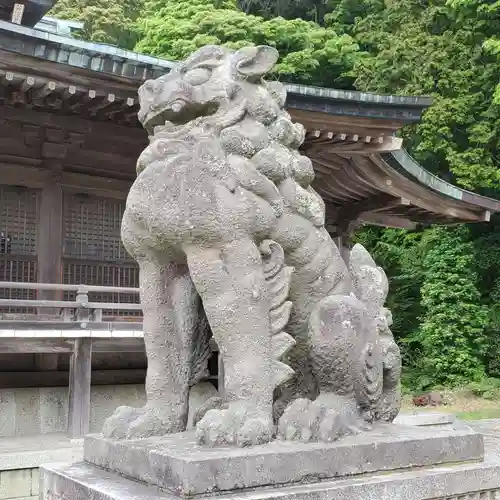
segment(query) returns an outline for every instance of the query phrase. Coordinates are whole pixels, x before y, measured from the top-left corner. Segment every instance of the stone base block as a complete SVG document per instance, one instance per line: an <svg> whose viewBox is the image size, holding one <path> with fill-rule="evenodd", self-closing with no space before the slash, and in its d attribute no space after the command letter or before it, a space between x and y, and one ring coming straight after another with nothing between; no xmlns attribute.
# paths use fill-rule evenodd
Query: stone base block
<svg viewBox="0 0 500 500"><path fill-rule="evenodd" d="M97 436L86 437L84 445L84 460L100 468L118 473L123 476L157 486L184 497L213 493L303 483L311 483L349 476L447 464L482 461L484 454L483 436L469 429L436 429L385 424L372 431L340 440L334 443L310 443L306 444L276 441L266 445L249 448L224 447L212 448L196 446L193 433L182 433L164 437L130 441L116 441Z"/></svg>
<svg viewBox="0 0 500 500"><path fill-rule="evenodd" d="M393 422L398 425L409 426L418 426L422 427L426 426L438 426L457 427L457 421L455 415L450 413L443 413L417 412L412 413L400 413Z"/></svg>
<svg viewBox="0 0 500 500"><path fill-rule="evenodd" d="M226 493L223 500L418 500L500 500L500 462L498 458L477 464L445 465L432 468L410 471L365 475L354 478L326 481L313 484L261 488L254 490ZM60 464L44 466L42 470L41 500L179 500L180 497L156 487L130 480L115 473L105 471L93 465L84 462L72 465Z"/></svg>

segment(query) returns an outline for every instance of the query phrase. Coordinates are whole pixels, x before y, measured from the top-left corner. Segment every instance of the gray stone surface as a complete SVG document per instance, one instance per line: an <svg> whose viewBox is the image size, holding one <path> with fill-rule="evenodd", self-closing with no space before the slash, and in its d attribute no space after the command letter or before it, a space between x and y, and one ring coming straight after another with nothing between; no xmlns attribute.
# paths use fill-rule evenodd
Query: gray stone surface
<svg viewBox="0 0 500 500"><path fill-rule="evenodd" d="M33 469L37 468L44 463L58 461L77 461L83 459L83 443L76 443L63 434L40 435L35 438L29 437L4 438L0 439L0 471L24 469Z"/></svg>
<svg viewBox="0 0 500 500"><path fill-rule="evenodd" d="M40 481L38 468L32 468L30 469L6 470L0 470L0 500L39 500L39 485Z"/></svg>
<svg viewBox="0 0 500 500"><path fill-rule="evenodd" d="M287 89L280 83L263 81L278 60L278 52L269 46L245 47L235 51L215 46L202 47L159 79L146 81L139 91L140 110L137 116L151 138L137 162L137 178L128 195L121 233L124 246L139 264L146 350L148 355L147 404L142 408L120 407L104 424L103 433L108 437L124 439L142 438L185 431L187 425L189 389L206 367L209 352L208 337L213 334L224 362L224 405L210 408L196 425L198 444L250 446L272 441L278 419L280 438L297 441L330 441L365 430L374 421L392 421L400 408L399 380L401 365L400 353L390 331L387 311L383 307L388 287L386 276L363 247L357 244L351 252L349 269L325 227L325 203L311 186L315 174L310 159L298 152L305 138L305 129L284 110Z"/></svg>
<svg viewBox="0 0 500 500"><path fill-rule="evenodd" d="M32 490L32 469L21 469L23 470L1 471L0 474L0 500L12 499L18 497L27 497L31 496Z"/></svg>
<svg viewBox="0 0 500 500"><path fill-rule="evenodd" d="M57 434L39 436L35 439L32 437L0 438L0 500L38 500L39 478L38 469L42 463L59 461L68 462L79 461L83 459L83 444L75 444L66 436Z"/></svg>
<svg viewBox="0 0 500 500"><path fill-rule="evenodd" d="M0 436L12 436L16 435L16 422L15 417L16 411L15 394L15 390L9 389L0 390Z"/></svg>
<svg viewBox="0 0 500 500"><path fill-rule="evenodd" d="M39 397L34 403L35 408L39 406L40 420L40 428L41 434L46 434L59 432L63 429L66 429L68 420L68 409L66 393L60 388L41 388L37 390Z"/></svg>
<svg viewBox="0 0 500 500"><path fill-rule="evenodd" d="M66 432L67 426L68 391L66 387L56 387L54 388L38 388L0 389L0 438L7 437L36 436L62 432ZM123 385L121 386L93 386L91 393L91 432L97 432L101 430L104 422L114 411L119 405L142 406L145 401L144 385Z"/></svg>
<svg viewBox="0 0 500 500"><path fill-rule="evenodd" d="M494 438L500 439L500 419L480 419L482 420L469 421L467 422L470 427L484 434Z"/></svg>
<svg viewBox="0 0 500 500"><path fill-rule="evenodd" d="M497 454L488 450L486 461L479 463L469 463L457 465L445 465L429 468L388 473L368 474L362 476L312 484L265 488L244 492L238 491L225 494L223 498L227 500L412 500L497 500L500 496L500 461ZM41 488L43 500L171 500L179 497L151 486L127 479L115 473L104 471L90 464L79 463L74 465L64 464L47 465L43 467Z"/></svg>
<svg viewBox="0 0 500 500"><path fill-rule="evenodd" d="M22 390L15 391L16 417L16 435L20 435L34 433L41 428L39 393L38 391Z"/></svg>
<svg viewBox="0 0 500 500"><path fill-rule="evenodd" d="M189 396L189 410L187 426L188 430L195 428L195 419L197 418L198 412L201 409L210 402L214 398L219 398L219 393L211 383L207 382L202 382L195 385L190 389Z"/></svg>
<svg viewBox="0 0 500 500"><path fill-rule="evenodd" d="M88 462L123 475L163 487L186 496L214 492L246 489L250 488L322 480L368 473L467 461L482 460L484 450L482 436L470 430L450 431L397 426L392 424L379 424L379 429L347 438L331 444L319 443L292 443L285 441L275 441L266 445L245 449L228 447L214 448L201 447L196 445L193 433L187 433L135 441L112 440L97 436L86 436L84 447L84 459Z"/></svg>
<svg viewBox="0 0 500 500"><path fill-rule="evenodd" d="M416 412L414 413L400 413L394 421L395 424L407 426L432 426L453 425L456 421L456 416L450 413L426 412Z"/></svg>

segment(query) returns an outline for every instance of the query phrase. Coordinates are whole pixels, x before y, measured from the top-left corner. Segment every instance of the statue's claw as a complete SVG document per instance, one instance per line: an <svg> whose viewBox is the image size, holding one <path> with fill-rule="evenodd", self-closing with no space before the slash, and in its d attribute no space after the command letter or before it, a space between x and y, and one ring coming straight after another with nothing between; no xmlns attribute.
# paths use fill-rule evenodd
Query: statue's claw
<svg viewBox="0 0 500 500"><path fill-rule="evenodd" d="M117 408L112 416L106 420L103 429L103 436L116 439L139 439L154 436L159 436L182 431L182 423L178 417L160 408L146 406L142 408L121 407Z"/></svg>
<svg viewBox="0 0 500 500"><path fill-rule="evenodd" d="M198 444L204 444L209 446L228 445L236 445L242 447L263 444L270 442L274 434L274 427L271 416L261 413L249 404L248 406L242 403L232 403L225 409L217 409L209 410L197 425L196 438Z"/></svg>
<svg viewBox="0 0 500 500"><path fill-rule="evenodd" d="M137 408L125 406L119 406L114 412L111 417L110 417L105 421L102 432L105 437L116 439L122 439L126 438L129 426L144 410L144 408Z"/></svg>
<svg viewBox="0 0 500 500"><path fill-rule="evenodd" d="M356 434L362 429L366 429L367 425L360 417L357 411L355 403L346 398L329 394L322 394L314 401L303 399L298 399L291 403L280 418L278 428L278 437L285 440L306 442L317 441L332 442L343 436Z"/></svg>

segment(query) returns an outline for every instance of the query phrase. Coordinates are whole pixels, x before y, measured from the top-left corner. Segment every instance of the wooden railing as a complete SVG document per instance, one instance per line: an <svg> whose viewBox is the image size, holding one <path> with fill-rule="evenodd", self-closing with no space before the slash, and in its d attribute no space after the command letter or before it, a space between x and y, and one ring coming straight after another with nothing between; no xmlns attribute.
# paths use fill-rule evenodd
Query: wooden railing
<svg viewBox="0 0 500 500"><path fill-rule="evenodd" d="M142 326L142 316L126 317L116 317L115 311L132 312L140 313L142 309L140 303L102 302L89 301L89 294L94 292L111 294L139 294L139 289L124 287L116 287L38 283L0 282L0 290L32 290L43 293L50 292L76 292L75 300L50 300L30 299L0 298L0 329L7 326L25 328L28 323L36 323L36 328L54 327L58 321L63 323L63 329L67 330L70 326L87 330L92 327L102 331L103 322L111 326L126 322L130 325ZM37 310L37 313L9 313L12 308L18 309ZM108 313L114 311L112 315Z"/></svg>
<svg viewBox="0 0 500 500"><path fill-rule="evenodd" d="M139 289L134 288L60 284L4 282L0 282L0 289L14 290L18 289L33 290L40 292L76 292L76 300L6 299L0 299L0 311L5 308L18 308L32 310L38 310L38 314L13 314L0 312L0 354L11 353L70 353L68 427L68 433L73 437L80 437L89 432L90 410L91 378L95 381L101 374L92 371L92 353L144 352L142 317L129 317L124 321L106 321L106 311L141 311L141 305L132 303L110 303L89 301L89 294L93 292L120 294L139 293ZM214 378L218 381L219 391L223 391L223 369L221 356L217 355L217 374ZM139 370L133 370L130 380L136 380ZM214 354L218 351L216 344L212 340L211 344ZM54 371L53 376L61 376ZM140 375L144 378L145 372Z"/></svg>
<svg viewBox="0 0 500 500"><path fill-rule="evenodd" d="M92 352L144 352L142 325L142 317L132 317L133 321L105 321L107 311L141 311L141 305L130 303L109 303L89 301L89 293L100 292L119 294L139 293L139 289L114 287L36 283L0 282L0 289L14 290L18 289L42 292L76 292L76 300L4 299L0 299L0 310L16 308L31 310L37 310L38 314L0 313L0 353L71 353L69 380L68 432L73 437L80 437L89 432L92 365Z"/></svg>

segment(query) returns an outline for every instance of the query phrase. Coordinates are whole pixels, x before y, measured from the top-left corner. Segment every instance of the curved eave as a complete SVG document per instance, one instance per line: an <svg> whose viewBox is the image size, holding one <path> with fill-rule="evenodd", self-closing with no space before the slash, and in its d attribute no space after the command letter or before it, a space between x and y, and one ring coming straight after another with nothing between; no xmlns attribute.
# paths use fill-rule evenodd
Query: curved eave
<svg viewBox="0 0 500 500"><path fill-rule="evenodd" d="M500 211L500 202L462 190L432 175L415 162L404 150L387 153L353 154L348 156L340 154L317 155L312 158L317 176L313 186L325 200L327 207L329 231L340 233L345 230L350 223L357 221L389 227L413 228L420 224L455 224L461 222L475 222L488 221L492 212Z"/></svg>
<svg viewBox="0 0 500 500"><path fill-rule="evenodd" d="M0 49L4 52L3 59L8 52L17 55L18 60L21 56L31 57L41 62L50 62L60 65L58 72L66 72L70 75L75 71L86 70L86 78L94 78L115 76L124 78L136 89L145 79L157 77L169 71L176 63L126 50L111 45L88 42L63 35L0 20Z"/></svg>
<svg viewBox="0 0 500 500"><path fill-rule="evenodd" d="M466 205L476 207L493 212L500 212L500 201L480 195L475 193L458 187L443 180L426 170L415 160L411 156L405 149L391 152L386 155L382 155L385 161L396 170L402 173L410 178L414 178L417 182L433 190L442 195L462 202Z"/></svg>

